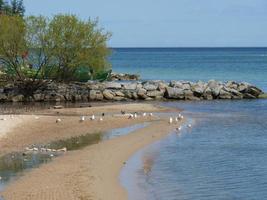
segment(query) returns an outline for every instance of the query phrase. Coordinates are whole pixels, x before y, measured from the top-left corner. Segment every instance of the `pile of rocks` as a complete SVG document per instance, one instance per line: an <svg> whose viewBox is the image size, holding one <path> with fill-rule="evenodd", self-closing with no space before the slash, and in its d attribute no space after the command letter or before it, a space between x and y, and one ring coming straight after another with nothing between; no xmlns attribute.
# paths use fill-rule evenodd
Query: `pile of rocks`
<svg viewBox="0 0 267 200"><path fill-rule="evenodd" d="M213 80L206 83L200 81L195 83L187 81L173 81L169 82L159 81L150 81L142 82L138 81L128 82L98 82L76 83L67 84L51 82L44 87L36 91L32 97L25 98L18 90L15 86L8 85L0 89L0 101L4 102L13 101L11 102L26 101L62 101L60 102L69 101L112 101L135 100L158 100L165 99L188 100L200 100L204 99L208 100L217 99L254 99L259 97L259 95L263 93L259 88L248 83L243 82L239 83L234 81L229 81L225 83Z"/></svg>

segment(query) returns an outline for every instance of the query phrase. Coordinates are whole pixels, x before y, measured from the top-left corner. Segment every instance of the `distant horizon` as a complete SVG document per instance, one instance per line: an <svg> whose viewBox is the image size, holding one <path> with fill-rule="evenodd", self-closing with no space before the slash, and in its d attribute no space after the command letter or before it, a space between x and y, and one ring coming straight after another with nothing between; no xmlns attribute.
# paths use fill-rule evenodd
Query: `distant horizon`
<svg viewBox="0 0 267 200"><path fill-rule="evenodd" d="M134 48L132 49L137 48L145 48L143 49L148 48L219 48L217 49L222 48L267 48L267 46L220 46L216 47L218 46L213 47L205 46L191 46L185 47L187 46L183 47L169 46L164 47L156 46L147 46L149 47L143 46L138 47L130 46L128 47L124 46L120 47L116 47L112 46L114 47L108 47L111 48Z"/></svg>

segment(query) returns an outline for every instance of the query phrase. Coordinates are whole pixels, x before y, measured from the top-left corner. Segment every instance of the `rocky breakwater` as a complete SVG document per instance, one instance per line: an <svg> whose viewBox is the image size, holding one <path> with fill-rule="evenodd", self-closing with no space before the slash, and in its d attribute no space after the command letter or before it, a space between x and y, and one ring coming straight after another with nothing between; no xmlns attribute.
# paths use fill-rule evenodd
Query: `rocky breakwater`
<svg viewBox="0 0 267 200"><path fill-rule="evenodd" d="M52 82L34 92L33 96L26 97L16 87L10 84L0 89L0 101L5 102L34 101L40 102L45 101L45 102L52 101L62 102L69 101L115 101L138 100L160 100L164 99L185 100L197 100L228 99L254 99L259 97L263 92L258 88L248 83L243 82L239 83L234 81L229 81L225 83L213 80L206 83L200 81L195 83L187 81L173 81L169 82L159 81L150 81L142 82L138 81L128 82L98 82L76 83L65 84L63 83L56 83Z"/></svg>

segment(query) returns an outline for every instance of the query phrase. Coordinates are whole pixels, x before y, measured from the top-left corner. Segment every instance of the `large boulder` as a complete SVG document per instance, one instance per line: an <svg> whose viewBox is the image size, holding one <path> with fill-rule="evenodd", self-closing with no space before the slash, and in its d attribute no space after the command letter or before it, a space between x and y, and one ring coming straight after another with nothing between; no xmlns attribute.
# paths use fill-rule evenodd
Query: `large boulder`
<svg viewBox="0 0 267 200"><path fill-rule="evenodd" d="M184 94L185 100L200 100L200 98L196 96L194 96L194 93L190 90L184 90Z"/></svg>
<svg viewBox="0 0 267 200"><path fill-rule="evenodd" d="M113 100L115 95L111 90L107 90L107 89L103 91L103 95L105 99L109 100Z"/></svg>
<svg viewBox="0 0 267 200"><path fill-rule="evenodd" d="M225 89L221 89L218 97L220 98L218 99L231 99L232 97L231 93L227 92Z"/></svg>
<svg viewBox="0 0 267 200"><path fill-rule="evenodd" d="M242 93L246 93L248 89L251 85L249 83L243 82L241 83L240 83L237 89L238 91Z"/></svg>
<svg viewBox="0 0 267 200"><path fill-rule="evenodd" d="M206 87L204 83L203 82L199 82L191 86L191 89L195 96L200 97L202 96L204 92Z"/></svg>
<svg viewBox="0 0 267 200"><path fill-rule="evenodd" d="M191 88L191 86L189 82L184 82L182 86L182 89L186 90L190 90Z"/></svg>
<svg viewBox="0 0 267 200"><path fill-rule="evenodd" d="M140 98L145 99L147 98L147 94L146 96L147 91L143 88L141 88L137 90L137 94Z"/></svg>
<svg viewBox="0 0 267 200"><path fill-rule="evenodd" d="M159 97L163 97L164 93L163 91L154 90L152 91L148 91L147 94L148 97L153 97L154 98Z"/></svg>
<svg viewBox="0 0 267 200"><path fill-rule="evenodd" d="M122 86L124 89L129 90L136 90L137 86L137 83L123 83Z"/></svg>
<svg viewBox="0 0 267 200"><path fill-rule="evenodd" d="M169 87L166 88L166 92L165 94L166 98L173 99L184 99L185 95L184 97L184 90L179 88Z"/></svg>
<svg viewBox="0 0 267 200"><path fill-rule="evenodd" d="M183 83L179 81L172 80L169 85L170 87L183 88Z"/></svg>
<svg viewBox="0 0 267 200"><path fill-rule="evenodd" d="M105 88L108 89L121 89L122 87L122 85L120 83L116 82L106 82L105 84Z"/></svg>
<svg viewBox="0 0 267 200"><path fill-rule="evenodd" d="M148 82L144 84L143 87L145 90L150 91L156 90L158 86L156 84L152 84Z"/></svg>
<svg viewBox="0 0 267 200"><path fill-rule="evenodd" d="M89 95L89 100L100 100L98 101L103 100L104 97L103 96L102 92L99 90L90 90Z"/></svg>
<svg viewBox="0 0 267 200"><path fill-rule="evenodd" d="M125 94L120 91L115 91L115 94L116 96L125 97Z"/></svg>
<svg viewBox="0 0 267 200"><path fill-rule="evenodd" d="M259 95L263 94L263 91L258 88L253 86L249 86L247 92L248 93L256 97L257 99L259 96Z"/></svg>

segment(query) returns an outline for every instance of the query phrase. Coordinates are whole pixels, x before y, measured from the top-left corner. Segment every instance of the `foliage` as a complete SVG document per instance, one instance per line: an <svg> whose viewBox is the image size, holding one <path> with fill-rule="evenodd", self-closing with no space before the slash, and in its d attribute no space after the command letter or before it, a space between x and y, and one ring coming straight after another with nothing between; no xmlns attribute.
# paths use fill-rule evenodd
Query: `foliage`
<svg viewBox="0 0 267 200"><path fill-rule="evenodd" d="M9 15L13 15L24 16L25 10L24 3L23 5L23 0L11 0L10 2L2 0L0 0L0 16L1 14L4 15L2 14Z"/></svg>
<svg viewBox="0 0 267 200"><path fill-rule="evenodd" d="M15 77L19 79L23 79L24 78L23 73L23 69L25 64L24 60L22 56L23 54L26 50L26 44L24 35L26 34L25 24L21 17L15 16L10 17L10 16L3 15L0 18L0 65L2 65L4 69L4 72L8 73L11 77Z"/></svg>
<svg viewBox="0 0 267 200"><path fill-rule="evenodd" d="M92 21L92 20L83 21L79 20L76 16L72 15L56 15L52 20L49 25L49 35L51 42L50 48L54 58L54 62L58 71L57 76L58 80L72 80L74 75L82 67L88 70L93 77L100 71L106 70L109 66L105 58L109 55L109 50L106 45L106 41L109 39L110 35L109 33L103 33L103 29L98 29L98 21L96 20Z"/></svg>
<svg viewBox="0 0 267 200"><path fill-rule="evenodd" d="M45 80L70 81L86 81L89 79L105 79L108 75L110 71L110 65L106 59L110 52L107 47L106 43L110 36L110 33L106 33L102 29L98 28L98 20L89 20L85 21L79 20L75 15L57 15L51 19L40 16L36 17L32 16L24 19L18 16L10 16L4 15L0 17L0 65L2 65L4 70L1 70L13 81L25 82L31 86L35 84L37 89Z"/></svg>

